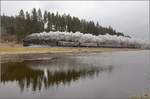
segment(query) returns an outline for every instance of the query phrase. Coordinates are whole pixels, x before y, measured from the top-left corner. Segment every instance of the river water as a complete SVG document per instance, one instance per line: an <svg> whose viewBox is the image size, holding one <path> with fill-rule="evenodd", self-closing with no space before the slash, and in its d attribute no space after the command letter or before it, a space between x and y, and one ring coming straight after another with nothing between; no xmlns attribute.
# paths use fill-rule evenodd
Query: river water
<svg viewBox="0 0 150 99"><path fill-rule="evenodd" d="M129 99L129 97L138 95L142 95L146 92L150 92L150 51L146 50L140 51L133 51L115 52L95 53L73 54L57 54L53 55L49 54L31 55L25 55L1 56L0 74L1 78L0 85L0 99Z"/></svg>

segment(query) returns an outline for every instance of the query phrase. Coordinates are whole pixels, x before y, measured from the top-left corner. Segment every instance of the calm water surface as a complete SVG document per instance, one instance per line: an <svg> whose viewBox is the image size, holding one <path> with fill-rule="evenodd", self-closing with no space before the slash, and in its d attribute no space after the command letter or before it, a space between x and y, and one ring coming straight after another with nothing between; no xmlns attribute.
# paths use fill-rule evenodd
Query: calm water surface
<svg viewBox="0 0 150 99"><path fill-rule="evenodd" d="M35 55L26 55L4 56L1 57L0 73L1 78L0 85L0 99L129 99L130 96L141 95L145 92L150 92L150 51L142 50L144 51L132 51L120 52L94 53L88 54L66 55L53 55L49 54Z"/></svg>

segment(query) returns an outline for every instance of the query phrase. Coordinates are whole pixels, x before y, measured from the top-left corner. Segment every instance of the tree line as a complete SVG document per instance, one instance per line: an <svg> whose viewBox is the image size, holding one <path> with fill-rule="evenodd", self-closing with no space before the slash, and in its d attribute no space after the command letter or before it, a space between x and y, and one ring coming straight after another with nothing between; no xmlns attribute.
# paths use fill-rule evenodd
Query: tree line
<svg viewBox="0 0 150 99"><path fill-rule="evenodd" d="M58 13L53 13L46 11L45 10L43 14L40 9L35 9L34 7L30 14L28 11L24 12L25 11L21 9L18 15L14 16L1 15L1 30L2 36L7 37L11 35L15 36L18 41L20 41L26 36L32 33L39 33L45 31L47 32L52 31L60 31L75 32L79 31L83 33L89 33L95 35L100 35L98 34L104 35L107 33L109 33L111 35L119 35L124 36L124 34L120 32L118 32L110 26L108 27L104 27L98 24L100 23L96 22L98 23L94 23L93 21L87 21L84 19L79 19L78 17L72 16L66 14L62 14L62 15L57 12Z"/></svg>

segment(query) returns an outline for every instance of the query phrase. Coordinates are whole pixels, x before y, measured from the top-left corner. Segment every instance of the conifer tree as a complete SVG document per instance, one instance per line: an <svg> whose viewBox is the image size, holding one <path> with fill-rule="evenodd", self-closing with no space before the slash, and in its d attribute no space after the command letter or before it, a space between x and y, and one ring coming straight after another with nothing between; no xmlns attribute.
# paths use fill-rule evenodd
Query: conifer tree
<svg viewBox="0 0 150 99"><path fill-rule="evenodd" d="M38 28L38 19L37 12L35 8L33 8L32 13L31 19L32 23L32 33L40 32L38 30L37 32Z"/></svg>
<svg viewBox="0 0 150 99"><path fill-rule="evenodd" d="M19 14L16 18L15 27L15 32L19 41L23 38L25 37L26 30L25 27L26 26L25 21L25 15L23 10L20 10Z"/></svg>

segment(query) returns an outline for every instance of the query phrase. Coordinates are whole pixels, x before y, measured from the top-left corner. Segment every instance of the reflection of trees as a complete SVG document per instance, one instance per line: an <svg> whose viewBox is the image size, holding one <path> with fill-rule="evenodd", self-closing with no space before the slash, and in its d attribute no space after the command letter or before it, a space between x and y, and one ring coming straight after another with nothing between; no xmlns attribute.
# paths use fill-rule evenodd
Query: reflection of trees
<svg viewBox="0 0 150 99"><path fill-rule="evenodd" d="M73 68L64 70L55 71L51 71L52 68L57 66L60 67L61 64L64 68L67 64L69 67L71 65L70 63L66 64L64 60L64 62L62 64L60 61L59 66L57 61L53 63L41 61L33 62L28 62L26 61L22 62L14 62L2 63L1 66L1 82L6 83L4 82L13 81L17 81L22 91L25 88L32 88L33 91L40 90L41 90L42 87L47 88L51 86L57 86L63 84L63 85L73 82L71 81L75 81L81 78L90 77L95 75L102 71L111 71L112 69L112 67L111 66L103 68L102 67L90 66L92 67L86 66L81 66L86 64L80 64L80 66L85 68L79 68L79 65L78 68L78 69ZM73 63L71 62L73 66L74 65L75 67L75 62ZM38 68L39 67L38 64L40 64L40 68ZM36 69L36 65L37 66L38 69ZM41 65L43 64L44 66Z"/></svg>

